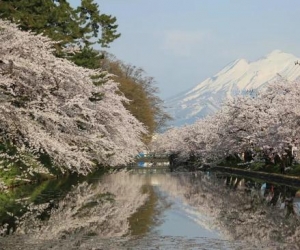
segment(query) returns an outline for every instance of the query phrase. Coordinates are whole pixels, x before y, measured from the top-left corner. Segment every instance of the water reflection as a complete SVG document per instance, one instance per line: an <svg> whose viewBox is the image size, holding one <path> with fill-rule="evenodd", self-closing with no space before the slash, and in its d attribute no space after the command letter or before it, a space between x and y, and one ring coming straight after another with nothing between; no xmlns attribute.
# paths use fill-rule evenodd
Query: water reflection
<svg viewBox="0 0 300 250"><path fill-rule="evenodd" d="M0 194L0 228L2 235L0 243L0 249L185 249L300 249L300 243L299 218L295 209L297 188L267 183L261 181L217 174L197 173L178 173L143 175L136 175L124 172L120 172L81 180L76 179L49 181L36 186L23 187L18 191ZM293 210L288 210L291 203Z"/></svg>
<svg viewBox="0 0 300 250"><path fill-rule="evenodd" d="M267 205L275 207L281 210L285 210L285 217L287 218L293 215L299 215L300 211L300 193L299 189L300 187L283 185L275 182L265 182L262 180L255 180L241 177L237 176L223 175L218 175L217 174L218 178L225 179L226 186L231 188L235 190L239 188L243 190L251 196L255 196L262 201ZM298 217L295 218L298 219Z"/></svg>
<svg viewBox="0 0 300 250"><path fill-rule="evenodd" d="M15 223L9 223L3 218L1 229L2 235L14 234L1 239L1 245L4 241L8 244L5 249L9 248L12 241L14 244L11 249L16 249L14 243L20 241L22 246L29 245L28 249L34 245L38 244L45 245L52 245L54 240L58 245L66 240L74 243L77 247L88 238L95 237L101 238L122 236L127 234L130 226L127 218L134 213L146 200L149 194L141 192L141 188L144 184L143 178L122 172L112 174L108 175L91 184L85 181L71 187L69 192L65 196L43 202L30 202L34 194L27 199L15 200L14 211L9 210L5 207L6 213ZM20 216L17 211L23 211Z"/></svg>
<svg viewBox="0 0 300 250"><path fill-rule="evenodd" d="M201 214L203 214L212 219L209 225L221 232L224 238L234 242L240 241L244 242L253 248L258 247L263 247L263 249L300 249L300 243L299 218L294 214L288 212L289 207L281 207L282 199L277 198L281 195L284 200L294 195L295 189L286 186L278 188L275 184L269 185L271 188L267 190L262 194L261 189L262 183L250 179L246 180L242 178L222 175L205 175L199 174L164 176L160 183L163 189L175 197L180 197L182 201L188 204L194 208ZM249 188L249 181L254 185ZM280 195L277 194L280 189Z"/></svg>
<svg viewBox="0 0 300 250"><path fill-rule="evenodd" d="M183 204L180 199L172 199L168 198L171 204L169 209L163 213L162 218L163 222L156 228L157 233L161 236L183 237L191 239L201 237L213 239L221 239L220 233L212 229L209 224L210 219L204 215L199 213L193 208L187 204Z"/></svg>
<svg viewBox="0 0 300 250"><path fill-rule="evenodd" d="M151 184L151 178L148 177L144 179L146 180L142 188L142 192L147 194L148 198L146 202L140 207L137 210L129 219L130 229L130 236L143 236L147 234L154 226L158 226L161 222L159 218L162 212L167 208L166 204L163 204L159 199L155 191L153 186Z"/></svg>

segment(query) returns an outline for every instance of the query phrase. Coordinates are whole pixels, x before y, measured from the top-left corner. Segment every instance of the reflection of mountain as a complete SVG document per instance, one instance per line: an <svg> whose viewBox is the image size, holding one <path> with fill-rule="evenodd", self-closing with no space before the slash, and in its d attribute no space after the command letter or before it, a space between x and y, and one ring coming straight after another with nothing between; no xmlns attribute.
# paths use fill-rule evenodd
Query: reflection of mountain
<svg viewBox="0 0 300 250"><path fill-rule="evenodd" d="M174 97L166 101L166 105L170 114L174 117L174 125L179 126L193 123L197 119L213 113L220 108L221 103L227 98L232 98L232 96L245 93L253 90L257 90L261 89L276 78L277 74L279 74L289 80L293 80L299 76L300 76L300 65L295 65L295 61L300 60L292 55L276 50L264 57L254 62L248 62L243 59L237 60L229 64L214 76L205 80L190 90L184 93Z"/></svg>

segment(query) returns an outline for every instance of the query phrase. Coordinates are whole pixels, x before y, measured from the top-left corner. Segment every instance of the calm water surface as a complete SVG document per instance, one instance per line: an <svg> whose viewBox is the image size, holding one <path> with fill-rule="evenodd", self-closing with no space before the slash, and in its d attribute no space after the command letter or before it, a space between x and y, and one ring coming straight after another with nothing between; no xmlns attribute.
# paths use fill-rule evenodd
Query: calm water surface
<svg viewBox="0 0 300 250"><path fill-rule="evenodd" d="M295 188L272 185L239 178L210 175L206 173L156 174L134 174L122 172L111 174L99 175L95 174L85 178L72 178L44 182L38 185L24 186L9 192L1 192L0 197L0 249L140 249L299 249L299 218L296 213L289 213L287 207L283 205L282 199L296 194ZM298 205L294 202L294 208Z"/></svg>

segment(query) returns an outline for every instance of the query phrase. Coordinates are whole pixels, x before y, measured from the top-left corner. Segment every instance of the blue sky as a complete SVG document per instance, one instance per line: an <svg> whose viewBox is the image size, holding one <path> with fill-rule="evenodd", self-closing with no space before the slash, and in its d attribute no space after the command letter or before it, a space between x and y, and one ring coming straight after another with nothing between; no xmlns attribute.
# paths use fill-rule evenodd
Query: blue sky
<svg viewBox="0 0 300 250"><path fill-rule="evenodd" d="M124 62L144 69L148 76L154 77L162 99L166 99L170 97L186 91L195 86L208 77L212 76L229 63L240 58L244 58L250 61L256 60L277 49L300 57L300 0L294 0L217 0L101 0L96 0L100 7L101 12L116 16L121 37L112 43L108 51ZM75 5L81 0L70 0L71 4Z"/></svg>

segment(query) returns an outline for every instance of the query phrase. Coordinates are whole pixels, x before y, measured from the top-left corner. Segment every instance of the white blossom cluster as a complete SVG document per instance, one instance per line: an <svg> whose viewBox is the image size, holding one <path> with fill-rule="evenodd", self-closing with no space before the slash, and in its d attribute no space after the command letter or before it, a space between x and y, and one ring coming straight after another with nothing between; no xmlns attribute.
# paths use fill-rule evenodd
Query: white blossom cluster
<svg viewBox="0 0 300 250"><path fill-rule="evenodd" d="M92 169L95 164L114 166L129 163L143 146L141 139L141 134L146 132L145 127L127 111L123 104L126 100L123 95L118 94L118 84L110 79L110 75L100 70L92 70L76 66L68 60L55 57L53 53L54 42L43 36L19 30L16 25L0 20L0 137L1 143L11 142L20 153L29 152L34 155L47 154L55 165L60 167L62 172L66 170L85 174Z"/></svg>
<svg viewBox="0 0 300 250"><path fill-rule="evenodd" d="M257 94L256 96L238 96L233 99L226 102L221 110L215 114L199 120L194 124L168 130L163 134L158 136L153 145L153 149L158 152L179 152L183 158L193 154L199 156L203 159L209 159L224 158L224 156L234 153L241 153L248 149L258 149L262 150L271 149L269 153L283 155L288 146L295 148L299 148L300 122L300 78L293 81L287 81L278 75L278 79L268 86L266 90Z"/></svg>

